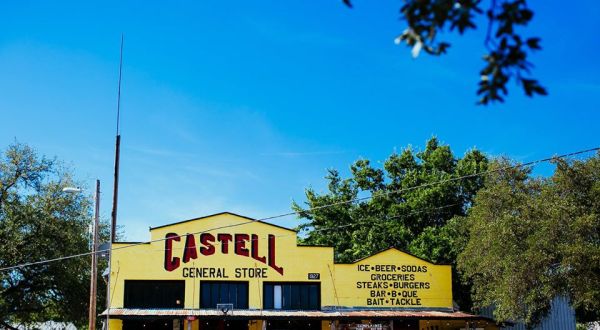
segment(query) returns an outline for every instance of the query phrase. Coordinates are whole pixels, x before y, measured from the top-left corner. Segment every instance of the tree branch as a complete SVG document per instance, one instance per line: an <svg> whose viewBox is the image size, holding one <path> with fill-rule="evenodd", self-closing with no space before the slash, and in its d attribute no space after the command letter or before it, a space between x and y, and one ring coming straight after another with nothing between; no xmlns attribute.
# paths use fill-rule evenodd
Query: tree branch
<svg viewBox="0 0 600 330"><path fill-rule="evenodd" d="M492 50L492 47L490 47L490 44L495 47L497 46L493 40L492 35L492 30L495 19L496 0L491 0L491 3L490 8L488 11L488 20L489 20L486 33L486 37L484 43L485 47L490 51Z"/></svg>
<svg viewBox="0 0 600 330"><path fill-rule="evenodd" d="M0 321L0 325L1 325L8 329L13 330L19 330L19 329L14 327L3 321Z"/></svg>

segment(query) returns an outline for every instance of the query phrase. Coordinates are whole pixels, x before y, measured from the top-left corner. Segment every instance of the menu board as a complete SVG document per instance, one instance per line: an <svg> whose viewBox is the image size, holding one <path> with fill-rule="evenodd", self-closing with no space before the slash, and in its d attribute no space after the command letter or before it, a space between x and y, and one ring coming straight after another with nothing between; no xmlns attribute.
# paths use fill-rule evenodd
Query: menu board
<svg viewBox="0 0 600 330"><path fill-rule="evenodd" d="M360 296L366 297L363 305L373 307L383 306L388 307L392 306L405 307L418 307L423 305L423 300L421 295L431 289L431 285L428 274L429 269L427 265L387 264L360 264L356 266L359 273L358 280L355 284L357 289L367 293Z"/></svg>

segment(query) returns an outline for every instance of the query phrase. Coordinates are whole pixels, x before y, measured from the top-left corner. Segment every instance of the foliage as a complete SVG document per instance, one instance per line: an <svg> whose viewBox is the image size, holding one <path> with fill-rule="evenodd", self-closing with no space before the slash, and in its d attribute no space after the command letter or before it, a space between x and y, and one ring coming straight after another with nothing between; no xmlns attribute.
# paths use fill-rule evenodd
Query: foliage
<svg viewBox="0 0 600 330"><path fill-rule="evenodd" d="M571 299L574 306L582 313L595 315L594 319L598 319L600 315L600 152L596 156L585 161L578 161L571 163L563 161L557 161L557 169L552 182L554 192L564 204L564 208L560 212L561 225L567 230L562 234L562 241L559 247L561 259L560 269L564 274L564 282L560 282Z"/></svg>
<svg viewBox="0 0 600 330"><path fill-rule="evenodd" d="M580 312L591 313L598 316L600 309L600 153L586 161L569 162L561 160L556 161L556 172L548 179L532 178L530 170L518 168L500 171L488 176L484 188L480 190L468 215L463 219L469 231L469 238L464 250L459 256L458 265L464 276L473 283L473 299L477 306L496 306L495 317L500 320L520 320L533 327L549 311L552 298L561 295L568 296L573 306ZM511 163L505 159L491 164L491 168L505 167Z"/></svg>
<svg viewBox="0 0 600 330"><path fill-rule="evenodd" d="M393 246L412 253L427 260L438 263L453 263L464 242L462 230L452 219L456 215L463 215L484 182L480 177L473 177L462 180L453 180L457 177L485 171L487 167L487 158L477 150L468 151L462 159L456 159L449 146L440 144L435 137L428 141L424 151L415 153L410 147L392 155L386 160L382 169L372 167L368 160L360 159L350 166L352 177L343 179L337 170L329 170L327 177L329 191L320 195L311 188L306 189L306 209L294 202L292 206L306 222L298 228L304 232L303 243L334 246L336 262L350 262ZM469 306L468 292L458 280L454 286L456 299L465 307ZM374 197L348 203L366 195ZM334 203L334 207L321 207ZM414 189L422 184L427 187Z"/></svg>
<svg viewBox="0 0 600 330"><path fill-rule="evenodd" d="M400 8L401 17L408 25L407 29L396 39L397 43L404 43L412 48L412 53L415 58L422 50L431 55L443 55L451 45L446 41L440 41L438 35L445 30L456 31L461 35L466 32L477 28L476 24L477 18L484 15L487 19L487 31L484 43L487 52L483 58L485 62L485 66L480 72L479 88L477 92L481 97L478 103L485 104L498 101L503 102L505 97L508 93L507 84L512 77L520 85L527 96L540 95L547 95L546 89L540 85L537 80L528 77L533 66L528 60L528 54L532 51L541 49L539 37L525 37L518 29L525 26L532 20L534 14L532 10L528 8L526 0L506 0L500 1L490 0L485 12L481 0L404 0L404 5ZM352 8L351 0L343 0L348 6Z"/></svg>
<svg viewBox="0 0 600 330"><path fill-rule="evenodd" d="M16 143L7 148L3 156L0 156L0 241L2 245L0 252L0 267L7 267L37 261L46 260L89 251L89 239L88 228L91 217L91 204L87 195L66 193L62 191L63 187L74 185L71 173L54 160L39 156L28 146ZM89 292L89 257L80 257L0 272L0 327L11 328L11 324L23 324L52 320L72 322L78 324L86 324Z"/></svg>

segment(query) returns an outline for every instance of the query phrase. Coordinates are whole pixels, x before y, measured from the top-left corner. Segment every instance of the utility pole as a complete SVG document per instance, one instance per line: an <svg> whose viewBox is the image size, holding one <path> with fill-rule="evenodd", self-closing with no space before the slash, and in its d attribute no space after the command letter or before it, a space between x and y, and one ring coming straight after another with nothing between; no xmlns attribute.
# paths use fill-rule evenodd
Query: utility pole
<svg viewBox="0 0 600 330"><path fill-rule="evenodd" d="M98 242L99 220L100 198L100 180L97 179L94 200L94 215L92 227L91 257L90 289L89 306L89 313L88 317L89 321L89 330L95 330L96 318L97 283L97 254ZM77 187L64 187L61 191L69 193L78 193L82 192L82 189Z"/></svg>
<svg viewBox="0 0 600 330"><path fill-rule="evenodd" d="M114 186L113 187L113 202L111 216L111 223L108 253L107 283L106 304L107 307L106 312L106 330L110 330L110 315L111 293L111 281L112 245L116 239L118 194L119 172L120 146L121 137L119 123L120 125L121 82L122 84L123 51L124 37L122 33L121 36L119 69L117 104L116 137L115 154Z"/></svg>
<svg viewBox="0 0 600 330"><path fill-rule="evenodd" d="M110 243L114 242L116 238L117 215L118 201L118 194L119 174L120 152L120 143L121 139L120 130L120 110L121 90L122 76L123 54L123 49L124 37L122 33L121 38L120 56L119 69L118 91L117 100L117 110L116 131L115 154L114 177L113 202L111 216L111 232Z"/></svg>
<svg viewBox="0 0 600 330"><path fill-rule="evenodd" d="M93 222L93 229L91 251L91 258L92 256L91 265L90 293L89 302L89 330L95 330L96 326L96 310L97 288L97 248L98 236L99 218L100 196L100 180L96 180L95 201L95 209Z"/></svg>

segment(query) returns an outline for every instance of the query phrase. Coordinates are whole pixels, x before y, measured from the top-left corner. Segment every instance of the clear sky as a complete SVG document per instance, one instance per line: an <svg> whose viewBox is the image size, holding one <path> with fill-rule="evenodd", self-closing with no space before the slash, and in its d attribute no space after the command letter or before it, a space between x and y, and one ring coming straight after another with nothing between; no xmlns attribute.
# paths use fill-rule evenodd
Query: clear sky
<svg viewBox="0 0 600 330"><path fill-rule="evenodd" d="M397 19L401 1L356 1L354 10L337 1L105 1L0 1L0 138L2 150L15 140L32 145L39 153L61 159L91 188L96 177L103 185L102 215L109 219L112 184L116 102L120 33L125 33L124 76L122 94L122 150L119 219L128 240L147 240L147 226L156 226L227 210L256 218L289 212L292 199L302 202L304 188L311 186L322 192L327 168L338 168L344 173L355 159L368 158L378 165L393 152L411 144L418 149L433 135L450 145L458 156L474 146L492 155L507 155L522 162L599 145L600 103L600 4L596 1L529 1L536 14L526 33L542 37L543 50L532 57L535 75L549 89L550 97L528 99L512 84L507 103L485 107L475 106L478 72L483 64L483 31L470 32L463 38L455 38L447 56L411 58L409 49L392 42L405 26ZM298 224L293 216L276 222L289 228Z"/></svg>

